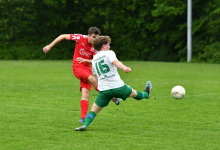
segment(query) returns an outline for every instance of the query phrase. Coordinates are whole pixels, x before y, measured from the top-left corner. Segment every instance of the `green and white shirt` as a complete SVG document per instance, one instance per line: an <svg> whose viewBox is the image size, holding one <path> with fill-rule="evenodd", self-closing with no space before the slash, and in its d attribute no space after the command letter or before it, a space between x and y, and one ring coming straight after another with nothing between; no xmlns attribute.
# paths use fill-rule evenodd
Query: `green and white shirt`
<svg viewBox="0 0 220 150"><path fill-rule="evenodd" d="M107 50L109 51L98 51L96 55L94 57L92 61L92 70L94 75L97 75L98 79L98 90L101 91L117 88L124 86L125 83L121 79L118 73L117 68L116 66L111 63L115 60L118 60L115 54L112 50Z"/></svg>

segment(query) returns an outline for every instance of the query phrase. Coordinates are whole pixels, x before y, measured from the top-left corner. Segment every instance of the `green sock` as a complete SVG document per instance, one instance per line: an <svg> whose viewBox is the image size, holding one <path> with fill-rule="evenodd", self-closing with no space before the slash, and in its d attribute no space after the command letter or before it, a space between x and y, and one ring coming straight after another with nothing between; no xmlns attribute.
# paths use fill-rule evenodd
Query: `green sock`
<svg viewBox="0 0 220 150"><path fill-rule="evenodd" d="M146 92L137 91L137 96L133 98L139 100L140 100L144 98L148 97L148 93Z"/></svg>
<svg viewBox="0 0 220 150"><path fill-rule="evenodd" d="M85 121L83 125L87 126L88 128L88 126L94 119L96 115L93 111L91 111L87 113L87 117L86 115Z"/></svg>

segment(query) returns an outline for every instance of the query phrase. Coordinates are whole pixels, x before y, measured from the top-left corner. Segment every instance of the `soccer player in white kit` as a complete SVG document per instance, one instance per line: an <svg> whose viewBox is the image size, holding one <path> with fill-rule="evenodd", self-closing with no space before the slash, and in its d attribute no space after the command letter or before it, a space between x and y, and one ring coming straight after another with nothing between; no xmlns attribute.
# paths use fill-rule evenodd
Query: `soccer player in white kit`
<svg viewBox="0 0 220 150"><path fill-rule="evenodd" d="M90 112L88 112L84 124L82 124L84 125L73 130L76 131L85 131L89 125L94 119L95 117L100 111L103 107L107 106L110 100L114 97L122 98L125 101L127 97L132 97L135 99L140 100L144 98L150 99L150 96L152 88L152 85L150 81L147 82L146 87L144 92L134 90L129 86L125 84L118 73L117 68L124 70L127 74L132 69L126 66L118 60L115 54L112 50L108 50L111 48L110 47L111 40L109 36L100 36L94 40L93 43L93 47L98 51L96 55L94 57L92 61L92 67L93 73L98 81L98 87L99 93L92 107Z"/></svg>

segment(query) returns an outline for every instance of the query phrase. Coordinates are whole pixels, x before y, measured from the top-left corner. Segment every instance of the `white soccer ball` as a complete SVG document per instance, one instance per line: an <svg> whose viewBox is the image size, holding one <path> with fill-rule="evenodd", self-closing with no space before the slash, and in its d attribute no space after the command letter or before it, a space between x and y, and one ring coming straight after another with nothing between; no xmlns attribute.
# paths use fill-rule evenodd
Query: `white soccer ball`
<svg viewBox="0 0 220 150"><path fill-rule="evenodd" d="M185 93L185 89L181 86L180 85L173 87L171 91L171 95L175 98L178 99L180 99L184 97L186 92Z"/></svg>

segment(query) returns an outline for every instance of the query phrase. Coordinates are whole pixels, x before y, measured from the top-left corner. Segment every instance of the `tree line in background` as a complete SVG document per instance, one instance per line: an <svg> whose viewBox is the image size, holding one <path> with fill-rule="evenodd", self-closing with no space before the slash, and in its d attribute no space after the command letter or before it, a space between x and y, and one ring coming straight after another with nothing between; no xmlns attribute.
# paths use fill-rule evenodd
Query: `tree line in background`
<svg viewBox="0 0 220 150"><path fill-rule="evenodd" d="M101 31L101 35L109 35L112 40L111 49L115 51L119 59L124 60L171 61L187 61L187 0L110 0L112 1L104 0L0 0L0 59L20 59L24 60L41 59L72 59L74 51L74 42L70 41L63 41L53 47L49 53L44 54L42 48L51 42L58 36L62 34L79 33L87 35L89 27L94 26L98 27ZM197 62L203 62L220 63L220 0L193 0L193 23L192 27L193 39L192 45L193 53L193 57L192 61Z"/></svg>

